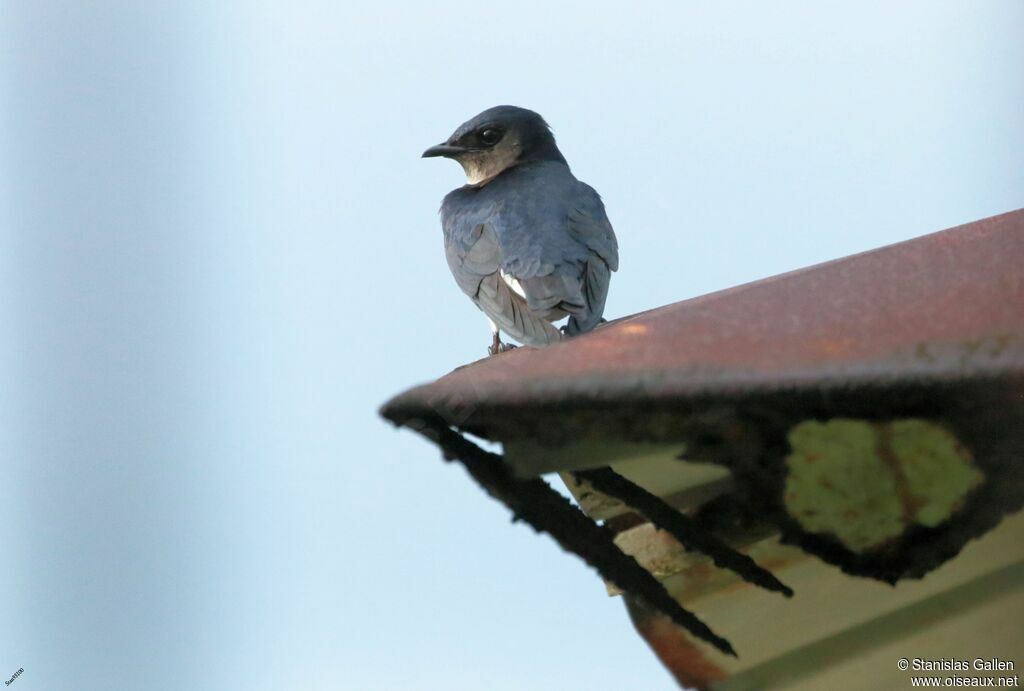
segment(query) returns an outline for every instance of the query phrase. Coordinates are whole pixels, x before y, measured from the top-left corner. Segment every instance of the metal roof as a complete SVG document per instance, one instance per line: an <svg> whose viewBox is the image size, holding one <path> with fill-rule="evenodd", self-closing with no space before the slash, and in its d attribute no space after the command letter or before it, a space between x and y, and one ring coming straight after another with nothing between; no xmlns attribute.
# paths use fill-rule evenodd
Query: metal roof
<svg viewBox="0 0 1024 691"><path fill-rule="evenodd" d="M649 404L777 390L823 389L877 383L946 381L1024 373L1024 209L911 240L665 306L611 322L586 335L542 349L521 348L462 367L431 384L416 387L388 401L381 413L393 421L438 414L449 422L489 437L533 435L543 430L509 423L533 415L544 416L553 406L642 401Z"/></svg>
<svg viewBox="0 0 1024 691"><path fill-rule="evenodd" d="M543 349L521 348L462 367L433 383L411 389L386 403L380 413L394 423L416 430L438 444L446 458L460 461L481 486L534 528L549 533L630 598L638 627L663 659L681 679L709 681L731 664L715 654L732 652L731 645L685 606L720 581L686 553L698 551L750 584L789 593L765 568L792 561L792 552L779 562L773 547L759 564L736 551L764 547L766 536L850 573L892 583L930 573L1024 504L1024 229L1024 209L619 319L582 336ZM688 638L651 633L651 606L719 652L693 647ZM591 521L534 476L557 469ZM461 433L503 442L502 455L483 451ZM820 572L808 584L828 578Z"/></svg>

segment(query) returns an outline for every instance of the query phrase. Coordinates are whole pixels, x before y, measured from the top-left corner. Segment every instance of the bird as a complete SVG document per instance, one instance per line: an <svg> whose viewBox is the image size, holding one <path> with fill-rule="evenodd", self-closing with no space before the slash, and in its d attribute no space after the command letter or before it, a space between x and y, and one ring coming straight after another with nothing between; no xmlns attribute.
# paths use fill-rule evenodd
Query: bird
<svg viewBox="0 0 1024 691"><path fill-rule="evenodd" d="M443 197L440 212L447 263L459 287L489 319L492 337L488 352L492 356L516 347L501 340L502 333L524 345L543 347L588 331L601 324L612 271L618 270L618 242L598 192L574 176L546 121L536 111L504 104L485 110L459 126L447 140L422 152L422 158L445 157L461 164L467 183ZM568 321L560 328L552 324L566 317Z"/></svg>

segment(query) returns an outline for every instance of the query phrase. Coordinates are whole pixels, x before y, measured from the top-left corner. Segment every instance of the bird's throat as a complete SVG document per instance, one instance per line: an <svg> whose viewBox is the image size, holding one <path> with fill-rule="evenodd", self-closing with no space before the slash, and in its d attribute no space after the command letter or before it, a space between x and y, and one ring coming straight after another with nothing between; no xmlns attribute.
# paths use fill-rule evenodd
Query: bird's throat
<svg viewBox="0 0 1024 691"><path fill-rule="evenodd" d="M518 162L520 151L517 147L503 147L490 150L485 152L469 154L459 157L458 161L462 166L466 175L467 181L470 185L481 186L487 183Z"/></svg>

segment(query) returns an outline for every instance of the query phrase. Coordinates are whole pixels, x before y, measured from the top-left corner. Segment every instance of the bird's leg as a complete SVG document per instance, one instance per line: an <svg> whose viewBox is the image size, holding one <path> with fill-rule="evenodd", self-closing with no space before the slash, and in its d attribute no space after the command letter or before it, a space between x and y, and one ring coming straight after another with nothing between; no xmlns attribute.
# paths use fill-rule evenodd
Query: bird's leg
<svg viewBox="0 0 1024 691"><path fill-rule="evenodd" d="M515 349L518 346L508 343L503 343L500 339L499 335L496 331L493 335L492 343L488 348L488 354L492 356L497 354Z"/></svg>
<svg viewBox="0 0 1024 691"><path fill-rule="evenodd" d="M497 325L492 321L490 321L492 332L492 343L488 348L488 354L492 356L505 351L511 350L517 347L513 345L504 343L500 340L500 331Z"/></svg>
<svg viewBox="0 0 1024 691"><path fill-rule="evenodd" d="M492 335L492 344L488 348L488 354L492 356L497 354L502 351L502 343L498 332L494 331Z"/></svg>

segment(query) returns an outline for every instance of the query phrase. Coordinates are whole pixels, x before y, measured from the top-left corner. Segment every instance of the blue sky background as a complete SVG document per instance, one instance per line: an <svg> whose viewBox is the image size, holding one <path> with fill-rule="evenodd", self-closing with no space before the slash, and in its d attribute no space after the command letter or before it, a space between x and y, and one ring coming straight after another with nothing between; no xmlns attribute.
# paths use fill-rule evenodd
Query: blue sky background
<svg viewBox="0 0 1024 691"><path fill-rule="evenodd" d="M14 689L668 689L674 686L591 571L510 517L421 439L386 427L375 411L388 396L485 354L488 326L447 273L436 212L442 195L463 180L455 163L417 158L475 112L505 102L544 113L577 175L601 191L620 239L622 268L613 280L607 315L615 317L1017 208L1024 205L1024 3L1002 2L583 3L414 3L261 2L96 3L7 0L0 13L0 678L25 668Z"/></svg>

